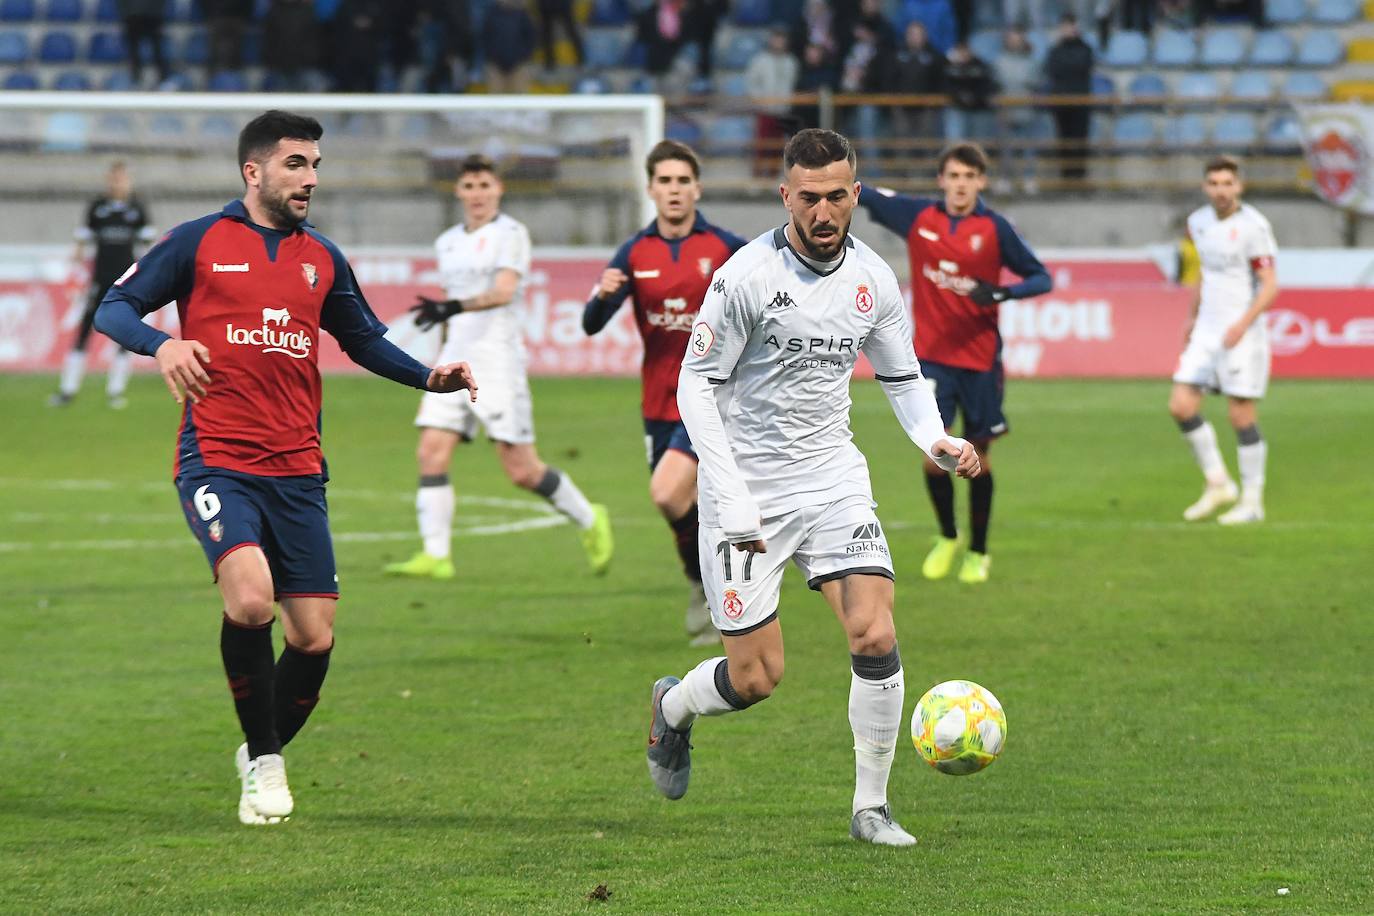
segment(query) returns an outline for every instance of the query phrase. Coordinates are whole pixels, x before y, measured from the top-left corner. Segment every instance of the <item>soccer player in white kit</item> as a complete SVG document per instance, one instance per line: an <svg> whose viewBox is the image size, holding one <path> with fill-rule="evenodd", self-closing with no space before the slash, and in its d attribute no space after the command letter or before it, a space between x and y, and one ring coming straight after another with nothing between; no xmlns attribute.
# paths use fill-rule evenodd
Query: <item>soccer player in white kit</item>
<svg viewBox="0 0 1374 916"><path fill-rule="evenodd" d="M716 271L684 357L677 395L681 413L699 457L700 549L704 581L714 623L724 638L726 656L707 659L682 678L662 677L653 685L648 767L656 787L671 800L685 795L690 774L689 739L695 718L737 712L768 697L782 677L784 659L778 604L783 569L790 558L827 600L845 628L851 658L849 716L855 740L856 778L850 835L881 845L911 846L916 840L892 820L885 793L902 716L904 677L893 624L893 568L881 525L876 516L866 461L853 442L849 422L849 383L860 351L868 356L908 437L943 467L967 478L979 472L974 446L946 433L930 388L922 377L899 284L889 265L848 232L860 188L855 178L855 154L847 139L833 131L810 129L795 134L784 151L784 182L780 189L789 222L753 240Z"/></svg>
<svg viewBox="0 0 1374 916"><path fill-rule="evenodd" d="M539 494L582 529L581 540L593 572L605 573L613 554L613 540L606 507L590 503L568 475L544 463L537 455L523 333L523 280L530 270L531 248L527 227L499 210L504 188L492 160L477 154L463 160L455 192L463 208L463 222L448 229L436 239L438 267L448 300L438 301L422 297L413 310L421 331L443 324L443 354L460 353L484 377L481 403L429 393L422 397L415 425L421 429L417 453L419 480L416 508L423 549L407 561L387 565L388 574L443 579L455 576L450 547L456 496L448 472L457 443L474 439L480 425L494 443L505 474L516 485Z"/></svg>
<svg viewBox="0 0 1374 916"><path fill-rule="evenodd" d="M1232 508L1218 517L1220 523L1229 525L1259 522L1264 519L1263 494L1267 448L1257 425L1257 403L1266 391L1270 368L1268 332L1261 318L1279 293L1275 265L1277 246L1269 221L1253 207L1240 201L1243 190L1240 165L1233 157L1218 156L1206 164L1203 189L1210 201L1187 218L1188 234L1198 250L1202 277L1191 306L1192 322L1173 382L1168 408L1192 448L1206 482L1202 496L1182 513L1186 521L1201 520L1235 502ZM1216 390L1227 397L1229 418L1236 434L1241 487L1237 490L1219 450L1215 430L1200 414L1204 392Z"/></svg>

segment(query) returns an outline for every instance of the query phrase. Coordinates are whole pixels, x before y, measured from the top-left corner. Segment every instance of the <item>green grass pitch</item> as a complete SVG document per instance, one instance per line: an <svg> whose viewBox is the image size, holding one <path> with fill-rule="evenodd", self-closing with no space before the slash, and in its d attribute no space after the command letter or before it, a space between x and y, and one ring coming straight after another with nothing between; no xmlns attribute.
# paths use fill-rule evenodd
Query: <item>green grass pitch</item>
<svg viewBox="0 0 1374 916"><path fill-rule="evenodd" d="M682 636L683 584L667 532L648 501L634 380L535 380L541 452L612 510L619 550L608 578L588 576L572 529L538 526L542 507L505 483L486 444L461 449L453 473L461 499L454 583L387 581L379 567L413 550L414 393L377 379L328 378L324 426L342 591L336 655L319 710L286 755L298 810L290 824L265 830L239 826L231 755L239 739L217 652L219 609L203 558L181 519L169 478L176 411L155 377L136 380L127 412L107 411L94 384L66 411L42 407L51 378L0 378L5 440L0 453L0 912L785 913L1368 913L1374 910L1374 714L1370 710L1374 509L1369 467L1374 398L1360 383L1276 383L1260 419L1271 444L1267 523L1238 531L1176 521L1200 490L1200 475L1164 408L1167 383L1011 382L1007 405L1016 431L995 447L994 579L980 589L919 578L932 525L916 459L875 384L856 383L854 420L898 566L897 614L910 709L927 686L955 676L981 681L1006 704L1010 733L1003 758L976 777L943 777L919 761L904 724L890 791L897 818L921 840L913 851L863 847L847 838L853 762L846 713L848 657L841 631L822 601L790 572L782 598L788 672L776 696L747 713L699 724L691 793L675 804L655 795L642 755L650 683L700 660ZM1234 449L1219 402L1208 405L1233 469Z"/></svg>

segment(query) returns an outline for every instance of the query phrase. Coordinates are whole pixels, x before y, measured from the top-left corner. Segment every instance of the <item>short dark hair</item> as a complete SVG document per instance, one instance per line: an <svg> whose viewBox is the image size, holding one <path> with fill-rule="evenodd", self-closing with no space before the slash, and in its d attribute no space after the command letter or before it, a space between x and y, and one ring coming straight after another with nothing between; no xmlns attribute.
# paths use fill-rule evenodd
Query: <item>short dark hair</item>
<svg viewBox="0 0 1374 916"><path fill-rule="evenodd" d="M689 165L695 179L700 180L700 163L696 153L686 144L672 140L664 140L657 143L651 150L646 158L645 166L648 179L652 182L656 166L661 162L673 160L684 162Z"/></svg>
<svg viewBox="0 0 1374 916"><path fill-rule="evenodd" d="M856 169L857 158L853 146L847 138L835 131L816 128L806 128L795 133L785 146L783 156L783 170L786 174L794 165L809 169L818 169L839 161L847 161L852 169Z"/></svg>
<svg viewBox="0 0 1374 916"><path fill-rule="evenodd" d="M1237 178L1241 177L1242 169L1240 161L1235 157L1221 153L1208 160L1204 169L1204 177L1218 171L1231 171Z"/></svg>
<svg viewBox="0 0 1374 916"><path fill-rule="evenodd" d="M495 162L489 157L478 152L465 157L459 165L459 176L460 180L464 175L476 173L487 172L499 178L499 174Z"/></svg>
<svg viewBox="0 0 1374 916"><path fill-rule="evenodd" d="M238 142L238 162L240 170L245 162L271 152L282 139L318 141L324 132L319 122L311 117L275 109L264 112L247 123L240 132Z"/></svg>
<svg viewBox="0 0 1374 916"><path fill-rule="evenodd" d="M961 141L948 146L941 152L938 163L937 174L942 174L949 160L953 160L976 170L981 173L986 174L989 169L989 160L987 154L979 144L971 142Z"/></svg>

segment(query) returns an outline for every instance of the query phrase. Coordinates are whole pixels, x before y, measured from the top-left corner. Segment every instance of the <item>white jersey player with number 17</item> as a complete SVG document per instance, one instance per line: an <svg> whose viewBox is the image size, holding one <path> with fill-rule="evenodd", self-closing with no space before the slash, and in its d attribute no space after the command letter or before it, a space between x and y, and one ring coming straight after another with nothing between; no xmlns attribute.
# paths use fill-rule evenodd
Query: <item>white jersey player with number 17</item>
<svg viewBox="0 0 1374 916"><path fill-rule="evenodd" d="M860 351L868 356L908 437L945 468L970 477L980 468L972 445L945 432L931 389L923 381L898 280L885 262L848 232L859 190L852 147L843 136L827 130L803 130L790 140L784 153L783 197L789 223L752 241L716 271L684 357L677 395L682 417L699 457L700 550L704 583L715 626L723 633L726 655L704 661L682 679L663 677L654 684L647 764L655 784L670 799L685 795L690 774L689 735L695 718L739 711L768 697L783 675L783 648L777 605L784 568L791 559L832 607L847 633L852 671L848 706L857 760L850 835L862 841L905 847L916 840L891 819L886 790L902 713L904 679L892 615L894 577L889 551L874 506L866 461L851 439L849 384Z"/></svg>

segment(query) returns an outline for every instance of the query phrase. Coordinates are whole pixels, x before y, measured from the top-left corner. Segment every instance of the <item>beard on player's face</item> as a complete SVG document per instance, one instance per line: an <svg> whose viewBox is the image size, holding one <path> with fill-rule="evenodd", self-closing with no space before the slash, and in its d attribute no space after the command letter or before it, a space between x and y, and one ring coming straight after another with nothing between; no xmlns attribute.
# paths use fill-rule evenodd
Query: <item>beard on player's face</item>
<svg viewBox="0 0 1374 916"><path fill-rule="evenodd" d="M263 210L267 213L278 228L295 229L307 219L313 187L306 188L292 187L288 181L274 182L265 173L257 195ZM294 201L305 206L292 206Z"/></svg>
<svg viewBox="0 0 1374 916"><path fill-rule="evenodd" d="M808 229L804 228L801 218L794 214L793 222L794 231L808 256L817 260L832 260L843 250L850 223L850 218L841 219L837 214L829 214L825 218L814 221ZM818 233L823 236L817 238Z"/></svg>

